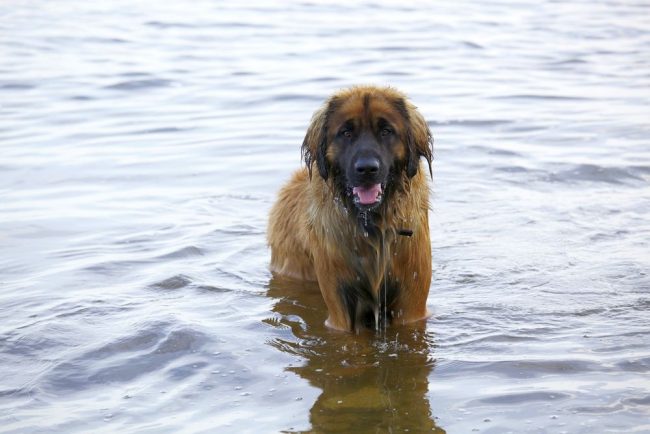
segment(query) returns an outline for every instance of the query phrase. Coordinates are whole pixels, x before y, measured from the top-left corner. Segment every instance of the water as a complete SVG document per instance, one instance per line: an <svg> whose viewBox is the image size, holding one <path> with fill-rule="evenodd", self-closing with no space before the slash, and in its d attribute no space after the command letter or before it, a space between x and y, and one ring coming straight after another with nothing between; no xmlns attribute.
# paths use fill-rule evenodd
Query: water
<svg viewBox="0 0 650 434"><path fill-rule="evenodd" d="M650 125L650 11L646 2L442 2L402 5L390 2L273 3L165 2L35 2L27 0L0 4L0 432L184 432L450 432L535 433L650 432L650 254ZM341 87L359 83L391 84L408 93L430 123L436 141L431 220L433 278L428 305L434 315L423 325L357 335L338 334L324 328L325 308L316 287L271 278L265 236L267 212L279 187L300 164L299 147L311 114L326 96Z"/></svg>

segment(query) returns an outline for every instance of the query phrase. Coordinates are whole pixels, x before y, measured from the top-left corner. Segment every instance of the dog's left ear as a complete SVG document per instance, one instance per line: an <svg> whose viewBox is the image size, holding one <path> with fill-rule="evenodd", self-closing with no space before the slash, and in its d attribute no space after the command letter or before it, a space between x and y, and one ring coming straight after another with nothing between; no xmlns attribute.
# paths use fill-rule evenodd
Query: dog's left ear
<svg viewBox="0 0 650 434"><path fill-rule="evenodd" d="M432 178L433 141L433 137L426 121L413 104L406 102L405 104L408 117L407 123L408 127L407 136L407 144L409 152L407 167L407 175L411 178L417 173L420 157L425 157L429 167L430 175Z"/></svg>
<svg viewBox="0 0 650 434"><path fill-rule="evenodd" d="M315 161L322 179L327 180L328 176L328 165L326 160L327 142L327 120L329 109L329 104L327 103L314 113L301 147L301 153L308 170L310 179L312 175L312 166Z"/></svg>

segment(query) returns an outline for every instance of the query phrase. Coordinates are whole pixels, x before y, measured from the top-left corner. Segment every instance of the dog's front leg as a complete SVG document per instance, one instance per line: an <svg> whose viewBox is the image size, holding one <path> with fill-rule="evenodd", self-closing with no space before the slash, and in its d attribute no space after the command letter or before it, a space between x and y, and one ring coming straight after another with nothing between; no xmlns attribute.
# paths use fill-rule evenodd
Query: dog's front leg
<svg viewBox="0 0 650 434"><path fill-rule="evenodd" d="M431 279L432 270L431 265L431 249L428 228L426 221L421 230L413 234L412 238L401 238L396 245L396 251L392 259L392 269L399 289L393 309L393 321L398 324L403 324L423 319L428 316L426 305Z"/></svg>
<svg viewBox="0 0 650 434"><path fill-rule="evenodd" d="M326 322L327 326L334 329L349 331L352 329L353 320L350 316L348 306L346 307L342 291L345 282L350 280L348 267L346 266L345 262L335 256L330 251L327 255L322 252L314 252L314 265L319 286L324 300L328 309L328 318Z"/></svg>

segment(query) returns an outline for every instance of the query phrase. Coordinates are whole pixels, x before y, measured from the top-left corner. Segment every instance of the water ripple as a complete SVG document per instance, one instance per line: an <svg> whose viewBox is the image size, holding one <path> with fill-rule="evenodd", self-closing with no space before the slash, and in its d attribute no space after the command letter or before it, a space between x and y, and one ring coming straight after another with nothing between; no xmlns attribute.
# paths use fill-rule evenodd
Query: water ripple
<svg viewBox="0 0 650 434"><path fill-rule="evenodd" d="M529 392L509 394L495 396L481 399L477 401L478 403L485 404L510 405L531 402L538 402L563 400L572 398L572 395L566 393L550 391L552 392Z"/></svg>
<svg viewBox="0 0 650 434"><path fill-rule="evenodd" d="M175 83L171 80L162 79L156 78L149 79L143 79L129 80L123 81L109 85L104 87L105 89L116 90L121 90L126 91L146 89L172 86Z"/></svg>
<svg viewBox="0 0 650 434"><path fill-rule="evenodd" d="M549 181L554 182L568 183L585 181L600 182L614 184L623 184L630 181L643 181L644 179L638 176L628 167L607 167L591 164L581 164L549 174Z"/></svg>
<svg viewBox="0 0 650 434"><path fill-rule="evenodd" d="M166 324L147 324L127 337L121 337L100 347L79 355L72 359L55 365L47 374L46 387L56 390L77 391L91 388L95 385L110 382L128 382L169 365L176 359L184 358L187 352L196 351L203 347L208 340L207 336L201 332L192 328L166 325ZM96 360L91 364L88 360Z"/></svg>
<svg viewBox="0 0 650 434"><path fill-rule="evenodd" d="M179 2L68 2L1 2L0 127L0 423L6 432L260 432L421 432L627 432L647 430L649 354L650 268L650 163L647 91L650 87L647 6L639 2L532 1L514 2L343 2ZM332 332L324 325L328 312L317 284L285 281L267 270L266 219L281 185L301 166L300 147L312 114L335 89L362 83L389 84L409 94L436 137L430 220L434 270L428 305L433 317L418 325L353 335Z"/></svg>

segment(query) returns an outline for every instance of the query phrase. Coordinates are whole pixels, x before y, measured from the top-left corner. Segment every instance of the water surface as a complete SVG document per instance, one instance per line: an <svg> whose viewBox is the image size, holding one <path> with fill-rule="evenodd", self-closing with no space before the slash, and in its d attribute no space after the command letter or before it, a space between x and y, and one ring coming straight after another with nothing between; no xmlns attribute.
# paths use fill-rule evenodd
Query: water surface
<svg viewBox="0 0 650 434"><path fill-rule="evenodd" d="M401 5L391 2L303 2L286 5L273 2L35 2L28 0L0 4L0 432L184 432L364 432L533 433L650 432L650 254L650 106L650 13L646 2L442 2ZM316 286L271 277L265 237L267 213L280 186L300 164L299 147L312 112L334 90L357 83L391 84L408 93L428 120L436 141L431 215L433 277L428 305L433 314L424 324L356 335L334 333L323 326L326 312Z"/></svg>

